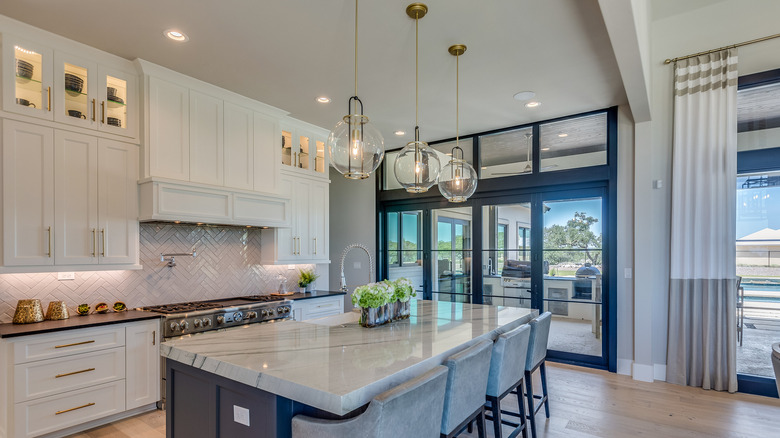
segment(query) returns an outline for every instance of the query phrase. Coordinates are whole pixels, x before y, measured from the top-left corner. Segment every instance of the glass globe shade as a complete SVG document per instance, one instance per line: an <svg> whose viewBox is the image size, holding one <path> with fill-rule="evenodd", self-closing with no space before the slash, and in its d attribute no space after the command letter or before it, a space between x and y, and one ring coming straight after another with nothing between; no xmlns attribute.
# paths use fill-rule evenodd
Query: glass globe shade
<svg viewBox="0 0 780 438"><path fill-rule="evenodd" d="M377 169L384 157L384 141L381 134L369 121L368 117L361 114L351 114L344 117L332 130L328 138L328 148L331 166L347 178L354 179L367 179L373 171Z"/></svg>
<svg viewBox="0 0 780 438"><path fill-rule="evenodd" d="M441 166L439 158L436 151L429 147L426 142L414 141L407 144L401 151L395 161L394 168L394 173L397 180L409 193L421 193L425 192L436 183L439 176Z"/></svg>
<svg viewBox="0 0 780 438"><path fill-rule="evenodd" d="M478 176L474 168L463 159L453 158L444 166L439 177L438 186L441 194L451 202L458 203L466 201L475 191L477 187Z"/></svg>

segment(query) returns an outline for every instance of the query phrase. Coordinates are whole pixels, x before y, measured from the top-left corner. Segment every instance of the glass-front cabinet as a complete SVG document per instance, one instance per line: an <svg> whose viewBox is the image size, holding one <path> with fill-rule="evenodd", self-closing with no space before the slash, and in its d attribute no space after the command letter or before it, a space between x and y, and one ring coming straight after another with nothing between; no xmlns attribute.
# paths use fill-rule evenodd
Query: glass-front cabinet
<svg viewBox="0 0 780 438"><path fill-rule="evenodd" d="M11 35L3 34L3 109L7 111L85 128L98 130L128 137L137 137L137 120L138 104L137 77L132 73L108 67L88 59L17 39Z"/></svg>
<svg viewBox="0 0 780 438"><path fill-rule="evenodd" d="M49 120L53 118L52 111L53 107L51 99L53 90L52 77L52 50L37 44L17 39L10 35L3 35L3 97L3 109L12 112Z"/></svg>
<svg viewBox="0 0 780 438"><path fill-rule="evenodd" d="M282 151L282 165L307 171L318 174L326 174L328 166L327 155L325 148L325 138L321 137L302 129L299 129L295 126L282 126L282 139L281 143Z"/></svg>

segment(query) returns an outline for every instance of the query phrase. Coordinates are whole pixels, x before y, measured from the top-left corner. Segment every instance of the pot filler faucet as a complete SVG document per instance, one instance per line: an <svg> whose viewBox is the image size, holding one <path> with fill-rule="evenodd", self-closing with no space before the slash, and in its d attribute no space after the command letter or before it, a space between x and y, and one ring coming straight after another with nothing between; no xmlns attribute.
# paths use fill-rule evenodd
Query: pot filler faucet
<svg viewBox="0 0 780 438"><path fill-rule="evenodd" d="M349 244L344 250L341 257L340 264L341 282L341 286L340 290L344 292L348 292L344 269L344 264L347 254L353 249L358 248L363 250L367 254L369 262L369 283L371 283L373 269L373 261L370 252L367 247L361 244Z"/></svg>

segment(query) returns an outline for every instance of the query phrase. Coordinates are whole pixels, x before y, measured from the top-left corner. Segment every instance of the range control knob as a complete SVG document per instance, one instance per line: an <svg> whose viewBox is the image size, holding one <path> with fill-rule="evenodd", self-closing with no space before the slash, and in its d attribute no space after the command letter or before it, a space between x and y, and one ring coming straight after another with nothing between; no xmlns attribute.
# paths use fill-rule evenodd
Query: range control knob
<svg viewBox="0 0 780 438"><path fill-rule="evenodd" d="M272 316L274 315L274 309L270 308L267 311L267 316L271 317Z"/></svg>
<svg viewBox="0 0 780 438"><path fill-rule="evenodd" d="M170 330L173 332L175 332L179 330L179 324L175 322L171 322L170 325Z"/></svg>
<svg viewBox="0 0 780 438"><path fill-rule="evenodd" d="M186 320L182 320L179 324L180 327L182 331L188 330L189 324Z"/></svg>
<svg viewBox="0 0 780 438"><path fill-rule="evenodd" d="M253 311L250 311L246 313L246 319L254 319L258 317L257 313Z"/></svg>
<svg viewBox="0 0 780 438"><path fill-rule="evenodd" d="M202 323L204 328L206 327L210 327L212 323L210 318L203 318Z"/></svg>
<svg viewBox="0 0 780 438"><path fill-rule="evenodd" d="M224 316L222 315L218 315L216 319L217 324L224 324L225 320Z"/></svg>
<svg viewBox="0 0 780 438"><path fill-rule="evenodd" d="M234 322L241 322L243 319L243 314L240 312L235 312L233 318Z"/></svg>
<svg viewBox="0 0 780 438"><path fill-rule="evenodd" d="M291 310L290 306L285 306L285 310L284 310L286 314L290 313Z"/></svg>
<svg viewBox="0 0 780 438"><path fill-rule="evenodd" d="M202 325L202 321L199 319L195 319L193 322L194 327L196 328L200 328Z"/></svg>

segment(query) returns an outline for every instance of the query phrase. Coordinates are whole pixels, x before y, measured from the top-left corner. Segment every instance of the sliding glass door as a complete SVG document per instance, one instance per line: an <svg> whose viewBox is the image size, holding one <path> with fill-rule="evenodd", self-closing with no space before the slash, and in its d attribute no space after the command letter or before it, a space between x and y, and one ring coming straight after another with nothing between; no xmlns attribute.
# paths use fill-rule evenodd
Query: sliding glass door
<svg viewBox="0 0 780 438"><path fill-rule="evenodd" d="M472 226L471 207L435 209L431 212L432 229L432 245L433 249L431 271L433 299L443 301L472 303L471 285L472 241L471 232Z"/></svg>

